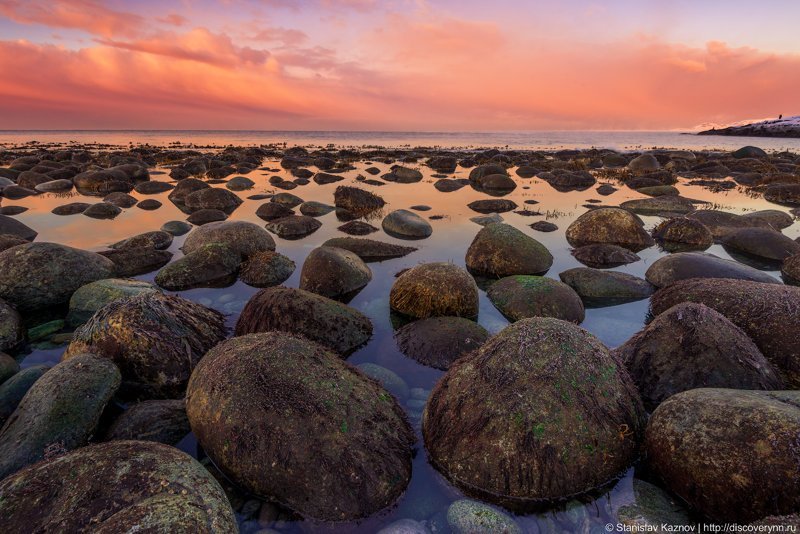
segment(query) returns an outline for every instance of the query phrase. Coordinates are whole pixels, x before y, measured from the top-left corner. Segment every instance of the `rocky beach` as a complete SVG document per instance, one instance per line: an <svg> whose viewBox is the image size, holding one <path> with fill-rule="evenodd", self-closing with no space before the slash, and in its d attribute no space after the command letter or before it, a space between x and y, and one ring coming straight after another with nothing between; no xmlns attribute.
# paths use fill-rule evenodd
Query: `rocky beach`
<svg viewBox="0 0 800 534"><path fill-rule="evenodd" d="M736 150L563 148L559 150L263 144L246 146L4 142L0 150L0 532L126 532L439 534L604 532L669 525L800 525L800 153L741 145Z"/></svg>

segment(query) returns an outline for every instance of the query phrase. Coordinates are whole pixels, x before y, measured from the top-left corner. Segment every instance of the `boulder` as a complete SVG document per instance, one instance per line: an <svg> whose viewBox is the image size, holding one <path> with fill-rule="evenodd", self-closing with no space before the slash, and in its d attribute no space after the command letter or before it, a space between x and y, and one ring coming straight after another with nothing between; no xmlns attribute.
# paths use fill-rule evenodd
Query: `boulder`
<svg viewBox="0 0 800 534"><path fill-rule="evenodd" d="M646 407L651 410L672 395L690 389L706 387L716 387L749 390L769 390L782 389L783 383L777 370L766 359L751 339L739 328L718 312L701 304L683 303L672 307L659 315L645 328L615 350L615 354L625 363L638 387Z"/></svg>
<svg viewBox="0 0 800 534"><path fill-rule="evenodd" d="M339 302L300 289L288 288L278 286L261 290L248 301L237 322L235 332L237 336L260 332L276 331L289 333L305 337L346 356L365 344L372 336L373 328L370 319L358 311Z"/></svg>
<svg viewBox="0 0 800 534"><path fill-rule="evenodd" d="M260 206L256 211L256 216L268 222L290 216L296 213L290 208L282 204L275 202L266 202Z"/></svg>
<svg viewBox="0 0 800 534"><path fill-rule="evenodd" d="M382 227L387 234L400 239L423 239L428 237L432 234L433 230L430 224L418 215L408 210L400 209L390 213L382 220Z"/></svg>
<svg viewBox="0 0 800 534"><path fill-rule="evenodd" d="M274 220L268 223L266 227L271 232L284 239L291 240L301 239L309 235L317 230L322 226L321 222L314 218L303 215L293 215Z"/></svg>
<svg viewBox="0 0 800 534"><path fill-rule="evenodd" d="M270 251L264 251L255 253L242 263L239 275L239 279L246 284L253 287L264 288L279 285L286 281L293 273L296 267L295 263L287 257L276 252Z"/></svg>
<svg viewBox="0 0 800 534"><path fill-rule="evenodd" d="M627 164L627 168L631 171L637 174L655 171L660 169L661 165L654 155L650 154L643 154L636 157Z"/></svg>
<svg viewBox="0 0 800 534"><path fill-rule="evenodd" d="M0 384L0 430L8 418L12 415L27 392L32 386L50 367L43 365L36 365L22 369Z"/></svg>
<svg viewBox="0 0 800 534"><path fill-rule="evenodd" d="M637 252L654 244L653 240L643 227L643 222L634 214L626 210L618 208L599 208L586 212L567 227L566 238L573 247L579 247L592 244L609 244L621 246L632 251Z"/></svg>
<svg viewBox="0 0 800 534"><path fill-rule="evenodd" d="M468 204L468 207L474 211L485 214L493 214L508 212L517 209L518 205L513 201L505 199L483 199L474 201Z"/></svg>
<svg viewBox="0 0 800 534"><path fill-rule="evenodd" d="M0 234L14 236L27 241L33 241L39 233L15 219L6 215L0 215Z"/></svg>
<svg viewBox="0 0 800 534"><path fill-rule="evenodd" d="M476 352L455 362L430 394L423 418L423 436L431 463L463 491L502 505L514 507L555 501L594 490L618 478L637 457L639 441L645 425L644 411L634 385L624 368L594 336L574 324L551 318L534 318L518 321L491 338Z"/></svg>
<svg viewBox="0 0 800 534"><path fill-rule="evenodd" d="M355 221L350 221L338 227L338 230L349 235L358 236L368 235L377 231L379 229L363 221Z"/></svg>
<svg viewBox="0 0 800 534"><path fill-rule="evenodd" d="M22 313L38 310L67 303L74 292L87 283L114 276L115 267L112 261L98 254L52 243L32 243L11 248L0 253L0 297L13 305Z"/></svg>
<svg viewBox="0 0 800 534"><path fill-rule="evenodd" d="M92 204L83 211L83 215L95 219L115 219L122 211L120 207L104 202L99 202L101 203Z"/></svg>
<svg viewBox="0 0 800 534"><path fill-rule="evenodd" d="M616 516L617 522L630 529L629 532L659 532L663 525L678 526L687 529L694 525L688 513L677 500L656 486L635 477L632 481L633 497L632 502L619 507Z"/></svg>
<svg viewBox="0 0 800 534"><path fill-rule="evenodd" d="M498 533L509 534L522 534L523 530L518 526L513 517L499 509L480 502L468 499L459 499L449 506L446 517L448 526L454 534L494 534Z"/></svg>
<svg viewBox="0 0 800 534"><path fill-rule="evenodd" d="M80 326L90 319L98 310L107 304L116 300L138 295L144 293L158 291L151 283L142 281L127 279L117 279L111 278L92 282L81 287L71 296L69 303L69 312L65 322L72 327Z"/></svg>
<svg viewBox="0 0 800 534"><path fill-rule="evenodd" d="M15 246L24 244L28 243L28 241L17 236L12 235L8 234L0 234L0 252L6 250Z"/></svg>
<svg viewBox="0 0 800 534"><path fill-rule="evenodd" d="M243 202L237 195L226 189L216 188L211 187L197 190L187 195L184 199L184 204L189 210L196 211L203 209L212 209L219 210L227 214L231 213Z"/></svg>
<svg viewBox="0 0 800 534"><path fill-rule="evenodd" d="M14 308L4 301L0 299L0 353L9 352L13 352L23 344L25 339L25 329L22 318Z"/></svg>
<svg viewBox="0 0 800 534"><path fill-rule="evenodd" d="M690 200L680 196L673 196L661 196L642 199L636 199L627 201L620 204L620 208L628 210L641 215L649 215L664 216L664 214L685 214L695 210L694 204Z"/></svg>
<svg viewBox="0 0 800 534"><path fill-rule="evenodd" d="M800 509L800 479L797 475L797 437L800 433L800 391L767 392L709 388L691 390L674 395L659 405L652 415L647 427L645 445L649 467L662 479L669 489L701 513L715 521L744 523L768 516L794 513Z"/></svg>
<svg viewBox="0 0 800 534"><path fill-rule="evenodd" d="M12 357L7 354L0 352L0 385L1 385L20 371L20 367L17 361Z"/></svg>
<svg viewBox="0 0 800 534"><path fill-rule="evenodd" d="M186 413L184 398L173 400L150 400L137 403L132 405L116 418L104 435L104 441L123 440L151 441L175 446L191 431Z"/></svg>
<svg viewBox="0 0 800 534"><path fill-rule="evenodd" d="M571 287L580 297L586 305L597 306L604 306L613 305L650 298L655 289L650 283L643 279L630 274L616 271L607 271L590 268L573 268L558 274L561 281Z"/></svg>
<svg viewBox="0 0 800 534"><path fill-rule="evenodd" d="M225 212L217 209L201 209L191 213L187 218L187 222L197 226L201 226L209 223L227 220L228 216Z"/></svg>
<svg viewBox="0 0 800 534"><path fill-rule="evenodd" d="M416 438L402 410L388 392L320 345L285 333L272 332L242 336L223 342L208 353L192 375L187 391L187 412L192 430L205 451L226 475L250 492L281 503L308 518L329 521L353 520L371 515L392 504L402 495L411 477L411 447Z"/></svg>
<svg viewBox="0 0 800 534"><path fill-rule="evenodd" d="M779 231L790 226L794 223L794 219L790 214L779 210L769 209L745 213L741 216L747 220L765 223L774 229Z"/></svg>
<svg viewBox="0 0 800 534"><path fill-rule="evenodd" d="M637 254L625 248L616 245L600 244L580 246L572 251L572 255L580 262L592 268L611 268L635 262L641 259Z"/></svg>
<svg viewBox="0 0 800 534"><path fill-rule="evenodd" d="M800 206L800 184L783 184L779 183L777 184L769 185L765 190L763 194L764 198L768 201L778 204L790 206Z"/></svg>
<svg viewBox="0 0 800 534"><path fill-rule="evenodd" d="M367 285L372 278L372 272L359 256L347 250L329 246L324 246L313 249L305 259L301 272L299 287L304 290L337 300L348 300Z"/></svg>
<svg viewBox="0 0 800 534"><path fill-rule="evenodd" d="M318 217L323 216L335 210L335 207L316 201L306 201L299 206L299 211L304 215L314 217Z"/></svg>
<svg viewBox="0 0 800 534"><path fill-rule="evenodd" d="M338 186L334 193L334 202L336 207L344 209L359 217L364 216L381 208L385 205L385 201L379 196L360 188L348 186Z"/></svg>
<svg viewBox="0 0 800 534"><path fill-rule="evenodd" d="M714 238L712 232L703 224L696 220L680 217L682 218L673 218L662 222L652 230L652 235L661 246L666 250L673 252L692 250L704 250L711 246Z"/></svg>
<svg viewBox="0 0 800 534"><path fill-rule="evenodd" d="M715 240L720 239L735 229L740 228L761 227L765 228L769 227L769 223L763 220L756 218L747 218L745 216L717 210L704 210L696 210L685 217L688 219L698 221L707 227L711 232Z"/></svg>
<svg viewBox="0 0 800 534"><path fill-rule="evenodd" d="M165 250L172 244L173 238L172 234L162 231L152 231L140 234L109 245L109 248L118 250L125 249L145 247L149 247L161 250Z"/></svg>
<svg viewBox="0 0 800 534"><path fill-rule="evenodd" d="M533 317L552 317L576 323L581 323L585 316L584 306L578 294L569 286L561 282L546 277L523 275L515 275L502 278L491 285L487 291L487 295L494 305L508 320L513 322L521 319Z"/></svg>
<svg viewBox="0 0 800 534"><path fill-rule="evenodd" d="M785 283L797 286L800 286L800 254L796 254L783 261L781 271L782 277Z"/></svg>
<svg viewBox="0 0 800 534"><path fill-rule="evenodd" d="M173 253L165 250L158 250L148 246L143 247L116 250L100 251L98 254L107 258L114 264L115 272L117 276L128 277L142 275L156 270L167 264L173 256Z"/></svg>
<svg viewBox="0 0 800 534"><path fill-rule="evenodd" d="M210 244L221 244L242 257L246 258L258 252L274 251L276 247L275 241L268 232L256 224L244 221L220 221L209 223L194 229L188 234L182 248L183 252L188 255Z"/></svg>
<svg viewBox="0 0 800 534"><path fill-rule="evenodd" d="M417 250L417 248L393 244L365 238L358 238L347 237L343 238L333 238L326 241L322 246L335 247L349 251L355 254L365 262L378 262L395 258L403 257Z"/></svg>
<svg viewBox="0 0 800 534"><path fill-rule="evenodd" d="M192 229L192 225L184 221L173 220L175 221L169 221L163 224L160 231L166 232L174 236L181 236L186 234Z"/></svg>
<svg viewBox="0 0 800 534"><path fill-rule="evenodd" d="M545 273L551 266L554 258L544 245L512 226L502 223L488 225L479 231L467 250L465 261L468 270L474 274L487 277L498 278L519 274L532 275Z"/></svg>
<svg viewBox="0 0 800 534"><path fill-rule="evenodd" d="M165 295L158 292L149 292L133 297L113 301L101 309L85 324L75 331L72 341L62 358L67 360L80 354L91 353L110 360L117 364L122 374L122 388L120 392L124 398L146 399L151 398L180 398L193 368L206 352L226 337L224 318L220 313L179 297Z"/></svg>
<svg viewBox="0 0 800 534"><path fill-rule="evenodd" d="M767 153L763 149L753 146L745 146L732 152L731 156L738 159L751 158L763 158L767 157Z"/></svg>
<svg viewBox="0 0 800 534"><path fill-rule="evenodd" d="M206 189L210 189L211 186L205 182L195 178L185 178L178 181L174 189L169 193L168 198L169 200L177 205L184 205L186 198L187 197L194 192Z"/></svg>
<svg viewBox="0 0 800 534"><path fill-rule="evenodd" d="M407 270L397 278L391 289L389 300L391 309L405 316L416 318L423 318L439 316L452 316L473 318L478 316L478 289L474 280L466 270L449 263L428 263L419 265Z"/></svg>
<svg viewBox="0 0 800 534"><path fill-rule="evenodd" d="M693 278L725 278L745 280L767 283L779 284L780 281L764 272L732 260L724 259L708 253L698 252L682 252L668 255L657 260L649 267L645 274L645 278L652 284L660 288L668 286L678 281Z"/></svg>
<svg viewBox="0 0 800 534"><path fill-rule="evenodd" d="M800 253L800 244L776 230L765 228L742 228L729 233L721 240L725 247L747 255L771 262L781 262L792 255Z"/></svg>
<svg viewBox="0 0 800 534"><path fill-rule="evenodd" d="M103 202L116 206L120 208L130 208L136 205L138 201L135 197L123 192L114 192L107 195L103 198Z"/></svg>
<svg viewBox="0 0 800 534"><path fill-rule="evenodd" d="M158 272L155 278L155 284L169 291L182 291L202 287L226 287L235 281L242 260L238 252L219 242L212 242L192 249L192 252L165 266Z"/></svg>
<svg viewBox="0 0 800 534"><path fill-rule="evenodd" d="M489 335L485 329L474 321L460 317L432 317L414 321L402 327L395 332L394 337L400 351L405 355L424 365L444 370L448 369L454 361L478 348L488 339Z"/></svg>
<svg viewBox="0 0 800 534"><path fill-rule="evenodd" d="M54 215L63 216L70 216L74 215L81 214L91 205L84 202L73 202L67 204L55 207L51 211Z"/></svg>

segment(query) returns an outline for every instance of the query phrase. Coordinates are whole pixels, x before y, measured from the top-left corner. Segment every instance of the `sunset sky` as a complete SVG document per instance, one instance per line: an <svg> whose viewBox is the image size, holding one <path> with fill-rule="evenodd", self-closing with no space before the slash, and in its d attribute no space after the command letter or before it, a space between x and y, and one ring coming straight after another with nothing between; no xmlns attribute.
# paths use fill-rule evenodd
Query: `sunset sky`
<svg viewBox="0 0 800 534"><path fill-rule="evenodd" d="M737 0L550 0L385 0L0 0L0 129L114 129L401 130L674 129L783 115L800 115L800 3L796 0L741 1Z"/></svg>

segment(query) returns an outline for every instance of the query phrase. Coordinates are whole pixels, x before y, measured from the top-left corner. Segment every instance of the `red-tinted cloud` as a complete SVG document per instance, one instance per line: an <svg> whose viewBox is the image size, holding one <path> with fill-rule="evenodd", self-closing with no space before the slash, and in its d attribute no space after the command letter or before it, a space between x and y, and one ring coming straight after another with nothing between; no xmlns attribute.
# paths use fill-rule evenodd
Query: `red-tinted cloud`
<svg viewBox="0 0 800 534"><path fill-rule="evenodd" d="M144 21L143 17L131 13L115 10L106 6L103 1L91 0L0 0L0 15L20 23L31 24L40 24L52 27L77 29L84 30L90 33L107 37L134 37L140 34Z"/></svg>

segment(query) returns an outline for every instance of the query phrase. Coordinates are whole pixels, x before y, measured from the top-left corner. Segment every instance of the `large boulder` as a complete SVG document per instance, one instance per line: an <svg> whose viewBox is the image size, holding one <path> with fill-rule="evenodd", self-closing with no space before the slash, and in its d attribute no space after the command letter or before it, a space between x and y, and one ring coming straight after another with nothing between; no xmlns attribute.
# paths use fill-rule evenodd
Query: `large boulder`
<svg viewBox="0 0 800 534"><path fill-rule="evenodd" d="M43 459L53 447L67 451L86 445L96 430L103 410L120 385L120 372L112 362L90 354L83 354L75 357L52 368L33 384L0 431L0 480L24 467Z"/></svg>
<svg viewBox="0 0 800 534"><path fill-rule="evenodd" d="M370 319L358 311L334 300L299 289L280 287L262 289L248 301L237 322L235 332L237 336L253 333L274 331L290 333L304 337L331 349L340 354L347 355L366 343L372 335L373 329Z"/></svg>
<svg viewBox="0 0 800 534"><path fill-rule="evenodd" d="M584 306L579 295L568 285L546 277L523 275L516 275L503 278L491 285L487 291L488 297L499 311L512 322L531 317L551 317L575 323L582 323L585 315Z"/></svg>
<svg viewBox="0 0 800 534"><path fill-rule="evenodd" d="M797 438L800 433L800 391L763 392L726 389L694 389L671 396L654 411L647 427L645 445L649 467L665 482L669 489L713 521L744 523L768 516L795 513L800 509L800 479L798 472Z"/></svg>
<svg viewBox="0 0 800 534"><path fill-rule="evenodd" d="M403 493L411 477L411 447L415 439L403 411L387 391L320 345L285 333L271 332L233 338L212 349L194 371L187 390L187 412L193 433L216 466L235 482L250 492L281 503L308 518L331 521L350 520L368 516L394 503Z"/></svg>
<svg viewBox="0 0 800 534"><path fill-rule="evenodd" d="M115 269L112 261L98 254L54 243L32 243L11 248L0 253L0 297L12 304L23 313L59 305L66 304L77 289L88 283L102 279L113 277Z"/></svg>
<svg viewBox="0 0 800 534"><path fill-rule="evenodd" d="M187 236L182 248L184 254L189 254L206 245L217 243L224 245L245 259L256 252L274 251L276 247L275 241L267 231L256 224L244 221L219 221L205 224L192 230Z"/></svg>
<svg viewBox="0 0 800 534"><path fill-rule="evenodd" d="M181 291L201 287L226 287L234 282L241 263L241 257L238 252L219 242L214 242L193 249L191 252L162 268L154 278L157 285L169 291Z"/></svg>
<svg viewBox="0 0 800 534"><path fill-rule="evenodd" d="M184 199L184 203L187 209L193 211L197 211L203 209L211 209L220 210L228 215L244 202L234 193L226 189L212 187L199 189L187 195Z"/></svg>
<svg viewBox="0 0 800 534"><path fill-rule="evenodd" d="M78 289L71 297L69 303L69 312L66 319L68 325L76 327L88 321L95 312L110 302L144 293L158 291L151 283L142 281L127 279L118 279L110 278L87 284Z"/></svg>
<svg viewBox="0 0 800 534"><path fill-rule="evenodd" d="M761 227L766 228L770 227L770 224L762 219L749 217L732 213L717 210L701 209L685 215L687 219L693 220L701 223L710 230L715 240L719 240L736 229L741 228Z"/></svg>
<svg viewBox="0 0 800 534"><path fill-rule="evenodd" d="M546 247L541 243L512 226L502 223L488 225L479 231L467 250L465 261L469 271L477 275L494 278L500 278L512 275L532 275L543 274L552 266L553 257Z"/></svg>
<svg viewBox="0 0 800 534"><path fill-rule="evenodd" d="M15 309L2 300L0 300L0 353L15 351L25 341L25 328L21 317Z"/></svg>
<svg viewBox="0 0 800 534"><path fill-rule="evenodd" d="M571 287L581 298L585 304L595 306L603 306L612 305L649 298L655 289L650 283L645 280L630 274L616 271L607 271L590 268L573 268L559 274L561 281Z"/></svg>
<svg viewBox="0 0 800 534"><path fill-rule="evenodd" d="M667 220L661 223L653 229L652 235L663 248L671 252L694 250L705 250L713 244L714 237L710 230L702 223L696 220L681 217Z"/></svg>
<svg viewBox="0 0 800 534"><path fill-rule="evenodd" d="M781 268L781 273L785 283L797 286L800 286L800 254L796 254L783 261Z"/></svg>
<svg viewBox="0 0 800 534"><path fill-rule="evenodd" d="M321 227L322 223L315 218L303 215L293 215L270 221L266 226L269 231L284 239L291 240L301 239L313 233Z"/></svg>
<svg viewBox="0 0 800 534"><path fill-rule="evenodd" d="M136 276L152 272L167 264L173 258L173 253L165 250L159 250L148 246L143 247L129 248L114 250L101 251L97 253L105 257L113 262L116 276L127 277Z"/></svg>
<svg viewBox="0 0 800 534"><path fill-rule="evenodd" d="M392 287L389 299L391 309L403 315L415 318L422 318L438 316L454 316L472 318L478 316L478 288L473 278L463 269L450 263L438 262L418 265L406 271L398 277Z"/></svg>
<svg viewBox="0 0 800 534"><path fill-rule="evenodd" d="M800 206L800 184L779 184L781 183L768 186L764 192L763 195L766 200L778 204L792 206Z"/></svg>
<svg viewBox="0 0 800 534"><path fill-rule="evenodd" d="M239 279L246 284L255 287L262 288L275 286L283 283L292 275L295 270L296 266L292 260L285 256L276 252L270 251L263 251L251 255L246 261L242 263L239 275Z"/></svg>
<svg viewBox="0 0 800 534"><path fill-rule="evenodd" d="M679 282L658 291L651 299L651 312L657 315L682 302L691 302L703 304L719 312L744 331L756 344L763 354L782 374L787 386L795 388L800 387L800 345L796 340L796 334L800 329L800 288L776 284L768 284L734 279L693 279Z"/></svg>
<svg viewBox="0 0 800 534"><path fill-rule="evenodd" d="M432 233L433 229L429 223L418 215L408 210L401 209L390 213L382 220L382 227L387 234L400 239L423 239L429 237Z"/></svg>
<svg viewBox="0 0 800 534"><path fill-rule="evenodd" d="M489 335L485 329L474 321L460 317L432 317L411 322L397 330L394 335L398 347L403 354L425 365L444 370L448 369L453 362L462 356L478 348L488 339Z"/></svg>
<svg viewBox="0 0 800 534"><path fill-rule="evenodd" d="M180 398L193 368L208 350L225 338L226 332L223 315L183 298L152 292L112 302L101 309L84 325L75 331L73 339L62 358L69 359L83 353L91 353L115 362L122 373L122 395L126 398Z"/></svg>
<svg viewBox="0 0 800 534"><path fill-rule="evenodd" d="M512 506L554 501L596 489L619 477L637 457L639 440L644 428L644 412L636 388L625 370L596 338L576 325L552 318L535 318L518 321L494 336L472 355L457 360L431 393L423 416L423 435L431 462L462 490L501 504Z"/></svg>
<svg viewBox="0 0 800 534"><path fill-rule="evenodd" d="M698 252L683 252L668 255L657 260L649 267L645 274L647 281L658 287L665 287L682 280L694 278L726 278L778 284L780 281L764 272L732 260L724 259L708 253Z"/></svg>
<svg viewBox="0 0 800 534"><path fill-rule="evenodd" d="M655 171L661 168L661 166L657 158L651 154L641 154L632 160L627 164L627 168L634 173L645 173Z"/></svg>
<svg viewBox="0 0 800 534"><path fill-rule="evenodd" d="M364 216L381 208L385 205L385 201L379 196L360 188L348 186L338 186L334 193L334 202L336 207L344 209L358 217Z"/></svg>
<svg viewBox="0 0 800 534"><path fill-rule="evenodd" d="M301 271L299 288L330 298L346 301L367 285L372 278L372 273L368 266L354 253L344 249L327 246L322 246L311 251L306 258Z"/></svg>
<svg viewBox="0 0 800 534"><path fill-rule="evenodd" d="M565 237L572 246L577 247L593 244L609 244L621 246L636 252L653 245L654 241L643 227L643 222L635 215L629 211L619 208L598 208L585 213L568 226Z"/></svg>
<svg viewBox="0 0 800 534"><path fill-rule="evenodd" d="M12 415L27 392L32 386L49 368L49 366L43 365L33 365L33 366L22 369L17 372L0 384L0 430L8 418Z"/></svg>
<svg viewBox="0 0 800 534"><path fill-rule="evenodd" d="M729 249L771 262L780 262L792 255L800 253L800 244L778 231L767 228L746 228L733 231L726 235L722 240L723 245Z"/></svg>
<svg viewBox="0 0 800 534"><path fill-rule="evenodd" d="M611 268L636 262L641 259L637 254L623 247L609 244L592 244L578 247L572 251L572 255L583 264L593 268Z"/></svg>
<svg viewBox="0 0 800 534"><path fill-rule="evenodd" d="M0 515L3 519L4 531L11 533L38 532L93 532L99 534L109 534L121 532L167 532L181 534L228 534L237 531L237 524L226 495L213 477L199 462L180 450L161 444L138 441L115 441L85 447L38 463L0 482Z"/></svg>
<svg viewBox="0 0 800 534"><path fill-rule="evenodd" d="M341 237L339 238L332 238L323 243L323 246L334 247L350 251L358 256L365 262L378 262L395 258L403 257L417 250L417 248L400 245L364 238Z"/></svg>
<svg viewBox="0 0 800 534"><path fill-rule="evenodd" d="M132 405L116 418L107 430L104 437L104 441L119 440L129 440L152 441L172 445L176 445L191 431L186 413L184 398L171 400L149 400L137 403Z"/></svg>
<svg viewBox="0 0 800 534"><path fill-rule="evenodd" d="M8 235L15 236L26 241L32 241L37 237L38 233L36 231L10 216L4 215L0 215L0 235Z"/></svg>
<svg viewBox="0 0 800 534"><path fill-rule="evenodd" d="M615 350L616 355L625 363L640 391L646 407L652 409L675 393L701 387L720 387L724 388L773 390L782 388L783 384L778 371L765 358L753 341L739 328L718 312L701 304L683 303L673 307L659 315L645 328Z"/></svg>

